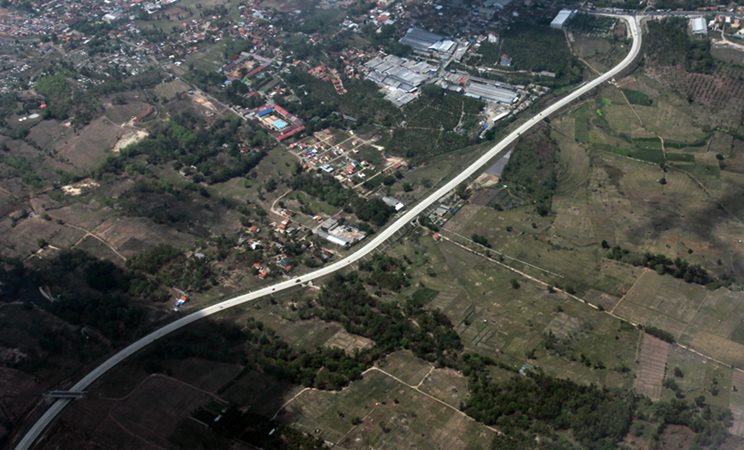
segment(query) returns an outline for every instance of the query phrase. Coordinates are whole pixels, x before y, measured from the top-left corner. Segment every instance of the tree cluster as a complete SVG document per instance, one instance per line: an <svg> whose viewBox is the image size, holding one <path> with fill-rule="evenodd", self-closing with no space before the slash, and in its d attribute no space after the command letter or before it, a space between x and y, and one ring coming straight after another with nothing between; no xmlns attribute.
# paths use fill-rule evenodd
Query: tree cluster
<svg viewBox="0 0 744 450"><path fill-rule="evenodd" d="M707 285L713 283L717 280L700 266L695 264L691 264L685 260L679 257L672 259L661 254L654 254L647 252L641 255L631 252L618 246L613 246L607 254L608 258L637 266L641 266L653 269L660 275L670 275L676 278L682 279L688 283Z"/></svg>
<svg viewBox="0 0 744 450"><path fill-rule="evenodd" d="M333 206L351 211L361 220L380 226L384 225L394 213L394 209L386 204L379 198L366 199L357 195L353 190L346 188L331 176L320 174L301 173L294 176L290 182L290 187L295 190L301 190Z"/></svg>
<svg viewBox="0 0 744 450"><path fill-rule="evenodd" d="M379 356L401 348L409 349L422 359L445 365L455 365L458 352L462 347L460 339L446 315L437 310L425 310L418 302L408 299L403 305L379 301L367 293L361 279L356 272L348 275L336 275L324 285L317 299L318 307L313 312L323 319L341 323L349 332L373 339L376 344L373 349Z"/></svg>

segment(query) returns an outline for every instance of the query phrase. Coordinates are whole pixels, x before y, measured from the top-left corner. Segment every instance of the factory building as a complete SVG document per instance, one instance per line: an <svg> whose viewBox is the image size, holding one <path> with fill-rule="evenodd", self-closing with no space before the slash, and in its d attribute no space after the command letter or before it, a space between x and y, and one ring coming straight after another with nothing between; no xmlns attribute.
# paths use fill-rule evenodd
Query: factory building
<svg viewBox="0 0 744 450"><path fill-rule="evenodd" d="M415 51L422 53L448 53L452 51L456 44L455 42L440 35L415 27L408 29L406 35L399 40L400 43L411 47Z"/></svg>
<svg viewBox="0 0 744 450"><path fill-rule="evenodd" d="M564 29L570 18L572 18L576 11L567 9L562 9L553 20L550 25L551 28L558 29Z"/></svg>
<svg viewBox="0 0 744 450"><path fill-rule="evenodd" d="M488 102L492 102L506 104L512 104L518 100L519 96L517 92L503 87L472 81L470 81L464 90L465 95L483 100Z"/></svg>
<svg viewBox="0 0 744 450"><path fill-rule="evenodd" d="M707 35L707 25L705 19L702 17L697 17L690 19L690 27L693 34Z"/></svg>

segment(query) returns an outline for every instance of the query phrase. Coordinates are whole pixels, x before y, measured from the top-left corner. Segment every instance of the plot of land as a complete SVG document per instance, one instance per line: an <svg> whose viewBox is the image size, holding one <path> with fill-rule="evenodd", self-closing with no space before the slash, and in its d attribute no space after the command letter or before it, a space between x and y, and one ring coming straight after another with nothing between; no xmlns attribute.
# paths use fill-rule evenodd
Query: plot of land
<svg viewBox="0 0 744 450"><path fill-rule="evenodd" d="M344 330L340 330L328 340L325 345L331 348L336 348L344 350L348 354L352 355L357 351L365 350L374 346L374 342L370 339L360 336L351 334Z"/></svg>
<svg viewBox="0 0 744 450"><path fill-rule="evenodd" d="M57 146L57 155L63 162L60 168L67 169L90 170L103 163L118 140L124 133L123 129L104 117L100 117L84 127L79 133L69 137Z"/></svg>
<svg viewBox="0 0 744 450"><path fill-rule="evenodd" d="M419 244L412 244L416 250L398 248L410 259L416 258L415 254L425 255L425 263L416 270L416 276L425 286L440 292L426 307L439 309L447 315L461 338L466 350L493 357L518 370L528 359L527 354L533 353L536 359L528 361L553 375L567 378L583 383L600 383L612 386L630 387L633 381L632 370L635 366L635 352L639 332L632 327L557 293L550 294L544 285L536 284L485 259L446 242L436 243L429 237L422 237ZM545 351L546 334L551 330L566 337L562 353ZM518 289L512 288L511 279L517 279L520 285Z"/></svg>
<svg viewBox="0 0 744 450"><path fill-rule="evenodd" d="M660 400L662 392L662 385L664 378L666 368L666 364L670 348L670 344L662 340L648 334L644 333L640 352L638 368L636 374L635 389L639 394L648 396L651 400Z"/></svg>
<svg viewBox="0 0 744 450"><path fill-rule="evenodd" d="M650 271L645 271L615 310L616 314L632 322L647 325L651 325L671 333L677 338L681 336L695 316L701 306L706 293L706 289L698 285L689 284L669 276L662 276Z"/></svg>
<svg viewBox="0 0 744 450"><path fill-rule="evenodd" d="M730 403L730 407L733 417L733 422L732 426L729 430L731 433L744 438L744 373L735 370L732 375L732 390Z"/></svg>
<svg viewBox="0 0 744 450"><path fill-rule="evenodd" d="M458 411L447 407L377 371L371 371L342 392L307 391L290 404L288 408L280 414L279 418L327 441L336 443L343 448L373 448L488 449L495 434L492 430L466 417ZM353 418L362 419L359 425L352 425Z"/></svg>
<svg viewBox="0 0 744 450"><path fill-rule="evenodd" d="M117 402L111 410L110 417L131 433L149 442L165 448L170 445L167 439L176 429L179 422L184 419L199 406L211 401L213 397L206 393L181 382L161 376L155 375L148 378L129 395L121 401Z"/></svg>

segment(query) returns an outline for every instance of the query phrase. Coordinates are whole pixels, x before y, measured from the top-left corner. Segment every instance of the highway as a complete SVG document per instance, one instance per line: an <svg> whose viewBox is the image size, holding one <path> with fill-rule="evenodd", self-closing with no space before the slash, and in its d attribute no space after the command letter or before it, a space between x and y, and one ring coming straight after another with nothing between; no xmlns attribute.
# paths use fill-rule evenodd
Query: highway
<svg viewBox="0 0 744 450"><path fill-rule="evenodd" d="M84 391L109 370L137 352L163 337L185 326L204 318L223 311L331 274L351 265L368 255L413 220L420 214L474 174L503 152L523 134L546 118L603 83L613 78L633 63L641 50L641 26L634 16L617 16L628 22L633 44L628 54L619 64L600 76L583 84L579 87L529 119L496 144L454 178L419 203L412 207L389 226L381 231L354 253L323 268L222 302L192 313L162 327L126 347L105 361L72 386L66 389L72 391ZM16 446L17 450L28 450L71 400L57 400L49 408L26 433Z"/></svg>

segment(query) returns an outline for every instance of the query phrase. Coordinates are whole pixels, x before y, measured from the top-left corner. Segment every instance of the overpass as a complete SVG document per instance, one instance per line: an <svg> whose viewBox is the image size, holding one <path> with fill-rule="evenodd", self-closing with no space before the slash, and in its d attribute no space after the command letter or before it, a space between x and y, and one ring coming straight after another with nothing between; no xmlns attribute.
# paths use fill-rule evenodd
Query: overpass
<svg viewBox="0 0 744 450"><path fill-rule="evenodd" d="M56 390L52 390L43 395L47 401L52 402L58 400L72 400L81 399L85 397L87 391L74 391Z"/></svg>
<svg viewBox="0 0 744 450"><path fill-rule="evenodd" d="M132 355L165 336L196 321L277 292L283 291L326 276L350 266L374 251L428 208L476 173L493 159L507 150L520 136L545 119L602 84L612 79L632 64L640 52L642 40L640 23L633 15L617 16L627 22L632 44L630 51L619 64L592 80L585 82L573 91L536 114L519 126L451 180L414 206L352 254L318 270L248 293L230 299L191 313L152 332L116 353L86 375L69 389L73 391L83 391L111 369ZM26 433L16 446L17 450L28 450L71 400L61 399L52 404L49 408Z"/></svg>

